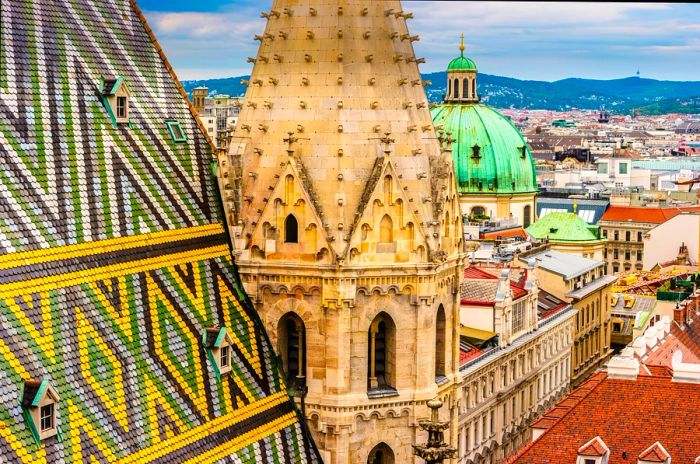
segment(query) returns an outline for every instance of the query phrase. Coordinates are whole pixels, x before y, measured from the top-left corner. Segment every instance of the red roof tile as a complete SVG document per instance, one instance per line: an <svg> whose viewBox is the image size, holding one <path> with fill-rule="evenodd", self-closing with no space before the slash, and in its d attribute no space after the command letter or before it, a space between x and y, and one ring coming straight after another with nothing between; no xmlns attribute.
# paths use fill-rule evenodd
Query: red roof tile
<svg viewBox="0 0 700 464"><path fill-rule="evenodd" d="M636 380L610 379L605 372L599 372L571 394L569 398L581 395L580 401L555 423L537 440L528 444L505 462L513 464L570 464L576 461L578 450L575 444L585 443L595 436L600 436L610 450L611 464L637 464L637 457L646 450L651 440L657 440L663 444L673 461L679 463L694 462L700 451L696 432L700 429L700 403L696 400L700 394L700 384L673 382L669 376L638 376Z"/></svg>
<svg viewBox="0 0 700 464"><path fill-rule="evenodd" d="M599 220L604 221L621 221L643 223L651 223L660 224L667 221L681 212L680 208L660 208L640 207L610 206Z"/></svg>
<svg viewBox="0 0 700 464"><path fill-rule="evenodd" d="M464 279L471 279L498 280L499 276L475 266L471 265L464 269ZM511 279L510 283L510 287L513 294L513 299L516 300L527 295L528 292L523 288L515 283ZM475 300L462 297L463 300L477 301L477 302L482 300L478 299ZM488 303L493 303L493 301L488 301ZM496 270L500 272L501 268Z"/></svg>
<svg viewBox="0 0 700 464"><path fill-rule="evenodd" d="M642 461L658 463L664 463L670 456L660 443L657 441L639 455L639 460Z"/></svg>

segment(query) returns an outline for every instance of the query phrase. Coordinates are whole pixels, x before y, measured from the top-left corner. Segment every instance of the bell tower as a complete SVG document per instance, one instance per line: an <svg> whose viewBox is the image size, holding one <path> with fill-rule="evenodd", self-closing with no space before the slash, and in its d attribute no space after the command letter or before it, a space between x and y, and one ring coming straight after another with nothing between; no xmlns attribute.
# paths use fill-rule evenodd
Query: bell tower
<svg viewBox="0 0 700 464"><path fill-rule="evenodd" d="M417 462L410 445L424 439L418 421L429 417L427 402L436 396L448 406L452 424L458 423L454 382L459 370L459 288L465 261L458 196L450 153L435 134L426 98L412 44L420 38L409 33L406 21L413 17L396 1L371 2L351 0L341 2L274 0L272 9L261 14L268 19L264 32L254 38L260 42L248 88L228 156L220 158L220 172L239 271L279 355L289 382L304 383L306 417L326 464L363 463L379 464ZM446 442L456 446L456 425L446 435Z"/></svg>
<svg viewBox="0 0 700 464"><path fill-rule="evenodd" d="M465 45L464 44L464 34L461 34L459 48L460 52L460 56L454 59L448 64L447 73L447 91L445 97L445 103L456 103L460 104L467 103L479 103L479 98L477 92L477 68L474 62L469 58L464 56Z"/></svg>

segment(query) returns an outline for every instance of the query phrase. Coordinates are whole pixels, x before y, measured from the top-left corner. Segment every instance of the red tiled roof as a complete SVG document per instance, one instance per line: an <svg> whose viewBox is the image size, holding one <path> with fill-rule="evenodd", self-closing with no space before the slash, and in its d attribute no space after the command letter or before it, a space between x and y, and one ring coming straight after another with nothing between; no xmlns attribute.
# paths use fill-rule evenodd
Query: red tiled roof
<svg viewBox="0 0 700 464"><path fill-rule="evenodd" d="M614 206L610 206L601 217L600 221L619 221L643 223L651 223L660 224L679 214L681 210L675 207L671 208L661 208Z"/></svg>
<svg viewBox="0 0 700 464"><path fill-rule="evenodd" d="M578 449L578 454L584 456L591 456L600 457L605 455L608 451L605 444L601 440L599 436L597 436L591 440L587 443L582 446Z"/></svg>
<svg viewBox="0 0 700 464"><path fill-rule="evenodd" d="M485 240L494 240L499 238L503 238L520 237L524 239L528 238L527 234L521 226L517 228L507 229L484 233L480 234L480 239Z"/></svg>
<svg viewBox="0 0 700 464"><path fill-rule="evenodd" d="M648 368L659 366L672 369L672 356L675 351L680 350L683 354L683 362L690 363L700 363L700 322L698 322L698 318L694 316L692 321L680 328L675 322L671 322L670 328L670 332L656 350L649 352L648 356L645 361Z"/></svg>
<svg viewBox="0 0 700 464"><path fill-rule="evenodd" d="M638 459L642 461L658 463L664 463L670 456L658 441L652 445L640 454Z"/></svg>
<svg viewBox="0 0 700 464"><path fill-rule="evenodd" d="M512 464L569 464L576 462L577 444L586 443L596 436L600 436L610 450L611 464L637 464L637 458L656 440L663 444L675 463L692 463L700 453L696 431L700 430L700 404L697 400L700 394L700 384L673 382L671 376L639 375L636 380L610 379L605 372L598 372L567 398L580 398L561 418L551 418L547 412L544 417L552 420L535 422L550 426L541 437L527 445L505 462ZM564 407L560 402L556 409Z"/></svg>
<svg viewBox="0 0 700 464"><path fill-rule="evenodd" d="M475 358L483 353L483 351L476 347L473 347L469 350L465 350L460 347L460 355L459 362L460 366L470 360Z"/></svg>
<svg viewBox="0 0 700 464"><path fill-rule="evenodd" d="M487 271L472 265L471 265L464 269L464 279L498 280L499 277ZM527 295L528 292L523 288L515 283L511 279L510 283L510 287L513 294L513 301ZM475 299L468 299L471 303L480 302L493 303L493 300L489 301L484 300L480 297ZM464 282L463 285L468 284L468 282ZM498 269L499 273L502 269Z"/></svg>

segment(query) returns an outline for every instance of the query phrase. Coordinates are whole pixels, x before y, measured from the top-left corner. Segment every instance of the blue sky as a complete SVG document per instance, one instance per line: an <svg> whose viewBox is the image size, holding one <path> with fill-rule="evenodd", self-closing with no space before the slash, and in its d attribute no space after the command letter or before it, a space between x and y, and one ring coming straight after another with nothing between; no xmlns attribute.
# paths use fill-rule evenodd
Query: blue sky
<svg viewBox="0 0 700 464"><path fill-rule="evenodd" d="M640 69L642 77L675 80L700 80L700 4L620 3L452 2L403 1L404 10L414 12L414 19L408 21L411 33L421 35L421 41L415 43L416 55L426 57L427 63L420 67L423 72L441 71L456 54L460 33L465 32L468 56L474 58L481 72L525 79L554 80L569 77L581 77L606 79L630 76ZM252 36L263 31L265 23L259 13L270 8L271 0L254 1L250 0L137 0L180 78L184 80L236 76L249 73L250 69L245 57L256 55L257 43Z"/></svg>

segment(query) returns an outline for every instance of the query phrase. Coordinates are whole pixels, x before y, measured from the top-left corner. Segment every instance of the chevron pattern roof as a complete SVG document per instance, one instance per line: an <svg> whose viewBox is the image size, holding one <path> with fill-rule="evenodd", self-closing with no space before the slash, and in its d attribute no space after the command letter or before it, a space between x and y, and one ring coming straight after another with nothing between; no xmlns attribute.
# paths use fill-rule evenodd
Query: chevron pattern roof
<svg viewBox="0 0 700 464"><path fill-rule="evenodd" d="M282 380L272 348L253 306L242 290L219 214L214 180L211 173L212 148L171 69L137 6L128 0L2 0L0 12L0 461L10 463L191 463L225 462L246 463L321 462ZM60 398L56 405L57 436L38 440L25 411L39 401L22 402L25 389L37 395L36 382L51 386ZM226 327L230 338L231 372L218 379L202 335L210 327ZM129 90L128 124L117 124L104 92L105 83L115 88L123 83ZM175 121L184 134L172 135Z"/></svg>

